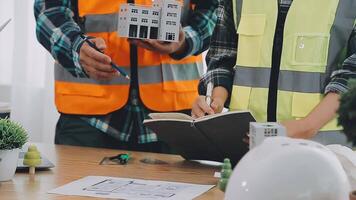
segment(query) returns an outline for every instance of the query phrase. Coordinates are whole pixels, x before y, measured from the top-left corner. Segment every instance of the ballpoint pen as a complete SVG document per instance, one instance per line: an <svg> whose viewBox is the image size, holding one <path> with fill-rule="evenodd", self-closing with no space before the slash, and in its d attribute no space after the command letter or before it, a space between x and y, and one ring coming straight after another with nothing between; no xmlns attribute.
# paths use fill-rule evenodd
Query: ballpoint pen
<svg viewBox="0 0 356 200"><path fill-rule="evenodd" d="M128 74L122 69L118 67L115 63L112 62L109 64L123 76L127 79L130 80L130 78ZM103 53L96 45L89 40L90 38L84 36L83 38L85 42L87 42L88 45L93 48L99 52Z"/></svg>
<svg viewBox="0 0 356 200"><path fill-rule="evenodd" d="M11 19L10 19L8 20L4 23L4 24L0 26L0 32L10 23Z"/></svg>
<svg viewBox="0 0 356 200"><path fill-rule="evenodd" d="M210 81L207 85L206 97L206 101L207 105L209 105L210 107L211 103L211 99L213 88L213 83L211 82Z"/></svg>

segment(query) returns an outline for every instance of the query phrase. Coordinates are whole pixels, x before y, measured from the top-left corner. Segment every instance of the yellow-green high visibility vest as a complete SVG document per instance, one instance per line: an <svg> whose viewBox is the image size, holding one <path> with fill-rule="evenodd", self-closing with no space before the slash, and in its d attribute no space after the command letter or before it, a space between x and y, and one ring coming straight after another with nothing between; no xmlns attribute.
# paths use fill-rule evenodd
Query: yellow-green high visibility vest
<svg viewBox="0 0 356 200"><path fill-rule="evenodd" d="M352 0L293 0L285 22L283 47L282 49L277 99L277 121L300 119L307 116L318 103L322 100L325 83L333 70L338 66L343 49L347 47L356 17L356 1ZM278 13L278 0L233 0L234 19L238 37L237 61L235 68L235 75L230 107L231 110L250 110L256 119L262 122L267 120L267 111L270 75L271 75L272 52ZM335 119L320 130L327 131L340 130Z"/></svg>

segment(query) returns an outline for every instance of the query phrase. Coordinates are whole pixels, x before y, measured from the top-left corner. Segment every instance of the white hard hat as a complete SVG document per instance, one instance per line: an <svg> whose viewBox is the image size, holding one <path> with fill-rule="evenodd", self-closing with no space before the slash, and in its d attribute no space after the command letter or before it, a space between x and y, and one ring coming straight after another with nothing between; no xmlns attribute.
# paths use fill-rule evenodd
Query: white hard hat
<svg viewBox="0 0 356 200"><path fill-rule="evenodd" d="M295 139L284 137L272 137L266 139L262 144L249 152L243 157L235 168L229 180L225 196L225 200L347 200L351 189L346 174L337 158L331 151L321 144L307 140Z"/></svg>

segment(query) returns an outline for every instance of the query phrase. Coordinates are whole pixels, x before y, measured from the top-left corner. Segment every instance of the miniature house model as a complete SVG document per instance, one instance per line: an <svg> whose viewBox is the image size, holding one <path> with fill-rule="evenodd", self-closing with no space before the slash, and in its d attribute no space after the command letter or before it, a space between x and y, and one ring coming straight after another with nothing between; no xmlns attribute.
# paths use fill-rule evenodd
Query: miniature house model
<svg viewBox="0 0 356 200"><path fill-rule="evenodd" d="M152 7L148 6L144 6L132 4L122 4L120 7L118 23L118 33L120 37L124 37L142 39L155 39L163 41L173 42L177 42L179 38L180 19L181 13L181 7L180 3L176 0L154 0Z"/></svg>

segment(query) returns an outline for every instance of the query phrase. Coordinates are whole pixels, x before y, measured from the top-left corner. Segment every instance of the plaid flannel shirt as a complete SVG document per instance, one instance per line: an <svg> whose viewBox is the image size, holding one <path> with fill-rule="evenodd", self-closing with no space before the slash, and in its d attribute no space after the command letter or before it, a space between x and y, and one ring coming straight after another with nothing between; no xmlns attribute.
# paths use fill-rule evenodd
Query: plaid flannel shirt
<svg viewBox="0 0 356 200"><path fill-rule="evenodd" d="M231 0L224 1L221 1L217 10L217 14L218 20L212 38L209 51L207 55L208 71L200 81L199 86L199 94L205 96L207 84L212 81L214 83L214 87L221 86L227 89L230 95L232 89L234 74L234 67L236 63L237 53L237 46L238 40L233 19L233 8ZM351 36L348 47L347 58L338 69L333 72L328 83L325 87L325 93L334 92L341 94L347 92L349 88L347 83L351 79L356 78L356 23L354 29L354 30ZM290 6L292 1L293 0L280 0L280 6Z"/></svg>
<svg viewBox="0 0 356 200"><path fill-rule="evenodd" d="M86 77L79 61L79 50L84 40L79 35L83 32L73 18L72 0L36 0L34 6L35 16L37 24L36 29L37 39L52 55L57 62L58 62L75 77ZM129 103L123 108L108 115L94 117L84 116L80 117L91 125L108 134L122 141L128 141L133 131L138 131L137 135L138 143L145 143L157 141L157 135L143 126L142 122L151 111L143 106L139 99L136 99L138 105L133 105ZM204 51L209 47L210 39L216 23L216 18L215 10L218 5L218 0L192 0L196 5L187 23L188 25L182 28L184 30L187 47L183 53L179 54L170 54L173 59L180 59L192 55L197 55ZM138 93L137 88L133 88L131 93ZM138 130L132 130L135 125L139 127Z"/></svg>

